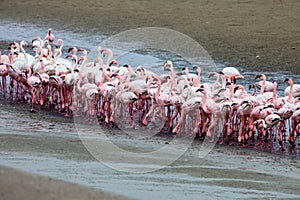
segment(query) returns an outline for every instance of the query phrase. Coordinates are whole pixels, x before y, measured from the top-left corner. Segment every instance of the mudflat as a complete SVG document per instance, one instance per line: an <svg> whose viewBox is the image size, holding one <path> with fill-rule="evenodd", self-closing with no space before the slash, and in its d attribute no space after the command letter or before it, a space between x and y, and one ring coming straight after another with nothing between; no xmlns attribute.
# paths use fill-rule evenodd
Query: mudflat
<svg viewBox="0 0 300 200"><path fill-rule="evenodd" d="M300 68L300 28L299 24L300 18L300 1L296 0L284 1L285 7L281 8L278 0L274 9L272 9L272 0L263 1L259 0L224 0L220 1L198 0L171 0L162 1L154 0L112 0L108 1L98 0L81 1L81 0L66 1L54 0L50 1L42 0L12 1L3 0L0 3L0 18L25 23L31 23L50 27L54 30L59 29L70 30L81 33L86 32L92 34L102 34L111 35L130 29L142 27L165 27L181 32L193 38L205 48L215 61L252 70L263 71L285 70L300 74Z"/></svg>
<svg viewBox="0 0 300 200"><path fill-rule="evenodd" d="M65 200L70 199L75 200L88 199L125 200L130 198L122 197L98 190L85 187L74 184L69 183L62 181L56 180L52 178L35 175L23 172L13 169L1 166L0 167L0 186L1 190L0 193L1 199L6 200L33 199L41 199L45 200L49 199L56 200L54 199Z"/></svg>

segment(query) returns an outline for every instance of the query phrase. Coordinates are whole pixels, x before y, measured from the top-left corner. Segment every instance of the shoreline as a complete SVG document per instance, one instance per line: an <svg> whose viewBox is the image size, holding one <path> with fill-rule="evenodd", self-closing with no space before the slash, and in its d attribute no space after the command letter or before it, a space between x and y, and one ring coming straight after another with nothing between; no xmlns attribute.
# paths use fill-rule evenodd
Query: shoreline
<svg viewBox="0 0 300 200"><path fill-rule="evenodd" d="M1 187L0 194L2 200L11 200L32 199L41 199L45 200L49 199L54 200L66 200L70 199L74 200L91 199L122 200L128 200L131 198L122 197L119 195L113 194L96 189L90 188L76 184L63 181L52 178L29 173L15 169L0 165L0 189Z"/></svg>

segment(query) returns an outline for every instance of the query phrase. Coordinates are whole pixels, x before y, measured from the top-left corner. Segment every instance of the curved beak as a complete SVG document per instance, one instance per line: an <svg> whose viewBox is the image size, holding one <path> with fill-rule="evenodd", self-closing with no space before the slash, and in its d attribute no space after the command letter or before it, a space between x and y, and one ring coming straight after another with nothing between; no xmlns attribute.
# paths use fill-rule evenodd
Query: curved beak
<svg viewBox="0 0 300 200"><path fill-rule="evenodd" d="M258 75L254 78L257 79L261 77L261 75Z"/></svg>
<svg viewBox="0 0 300 200"><path fill-rule="evenodd" d="M239 86L236 86L234 89L234 94L239 88L240 90Z"/></svg>

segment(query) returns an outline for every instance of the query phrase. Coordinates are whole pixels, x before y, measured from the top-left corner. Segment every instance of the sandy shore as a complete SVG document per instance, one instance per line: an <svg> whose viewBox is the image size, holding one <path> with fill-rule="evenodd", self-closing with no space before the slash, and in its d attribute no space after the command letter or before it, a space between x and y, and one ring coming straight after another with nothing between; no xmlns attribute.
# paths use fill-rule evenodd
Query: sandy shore
<svg viewBox="0 0 300 200"><path fill-rule="evenodd" d="M83 1L79 0L67 1L51 0L53 1L40 0L14 1L2 0L0 4L0 19L7 19L25 23L32 23L52 27L54 31L58 29L70 30L81 33L99 34L105 34L109 35L133 28L155 26L173 29L188 35L197 41L207 50L214 60L230 65L239 66L260 71L286 70L300 74L300 39L299 13L300 1L292 0L285 1L285 8L281 8L278 0L276 8L272 10L272 0L263 1L259 0L250 1L242 0L228 0L214 1L202 0L198 1L192 0L183 1L177 0L160 1L156 0L146 1L126 0L122 1L116 0L107 1L101 0L95 0Z"/></svg>
<svg viewBox="0 0 300 200"><path fill-rule="evenodd" d="M89 199L94 200L98 199L113 200L125 200L130 198L122 197L98 190L93 189L70 183L53 179L54 178L45 177L31 174L5 167L0 166L0 189L0 196L2 200L21 200L26 199L61 200L76 200Z"/></svg>

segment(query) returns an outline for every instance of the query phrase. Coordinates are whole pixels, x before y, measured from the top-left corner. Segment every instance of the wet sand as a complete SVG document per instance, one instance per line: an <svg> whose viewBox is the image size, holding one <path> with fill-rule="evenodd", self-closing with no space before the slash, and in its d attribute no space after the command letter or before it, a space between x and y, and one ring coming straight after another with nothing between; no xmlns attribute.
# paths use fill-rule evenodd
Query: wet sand
<svg viewBox="0 0 300 200"><path fill-rule="evenodd" d="M0 166L0 173L1 177L0 182L0 196L2 200L17 200L26 199L61 200L66 200L70 199L75 200L90 199L97 200L95 199L118 200L125 200L130 198L122 197L97 190L74 184L61 181L48 177L44 177L27 173L9 168Z"/></svg>
<svg viewBox="0 0 300 200"><path fill-rule="evenodd" d="M109 1L97 0L83 1L75 0L71 2L54 0L50 1L42 0L14 1L2 0L0 4L0 19L6 19L24 23L31 23L53 28L55 34L55 29L71 30L78 33L101 34L111 35L133 28L152 26L170 28L188 35L197 41L205 48L215 61L226 64L245 68L249 70L270 71L279 70L283 71L287 70L293 73L300 73L299 55L300 51L300 28L299 24L300 16L299 8L300 4L299 0L291 0L285 1L285 9L281 8L278 0L275 10L271 10L272 0L263 1L257 0L252 1L244 0L231 0L213 1L203 0L197 1L193 0L181 1L177 0L169 1L160 1L156 0L146 1L126 0L122 1L116 0Z"/></svg>

